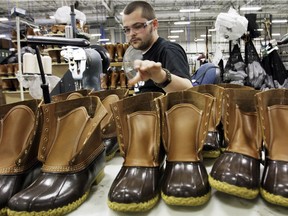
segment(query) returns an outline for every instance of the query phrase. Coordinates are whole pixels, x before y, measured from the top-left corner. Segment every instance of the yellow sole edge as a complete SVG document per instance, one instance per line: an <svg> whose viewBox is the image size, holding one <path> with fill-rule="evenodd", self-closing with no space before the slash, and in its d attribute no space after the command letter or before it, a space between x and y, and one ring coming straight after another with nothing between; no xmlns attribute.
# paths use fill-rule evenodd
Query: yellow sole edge
<svg viewBox="0 0 288 216"><path fill-rule="evenodd" d="M157 195L157 196L150 200L146 202L138 203L122 203L112 202L108 200L108 202L107 203L109 208L115 211L124 212L142 212L147 211L151 209L156 205L159 200L159 195Z"/></svg>
<svg viewBox="0 0 288 216"><path fill-rule="evenodd" d="M281 196L272 194L268 192L262 188L260 188L260 193L263 198L264 199L268 202L273 204L281 206L288 207L288 198Z"/></svg>
<svg viewBox="0 0 288 216"><path fill-rule="evenodd" d="M90 190L77 200L65 206L54 209L53 209L46 211L34 212L36 211L29 212L23 211L17 212L19 211L15 211L8 209L7 211L7 215L10 216L60 216L65 215L70 212L71 212L80 206L88 197ZM96 177L94 183L98 184L103 178L105 174L104 173L104 169L99 172L99 173Z"/></svg>
<svg viewBox="0 0 288 216"><path fill-rule="evenodd" d="M168 196L161 192L161 196L164 202L169 205L182 206L199 206L204 204L208 202L211 196L211 192L210 192L203 196L199 197L182 197Z"/></svg>
<svg viewBox="0 0 288 216"><path fill-rule="evenodd" d="M225 193L239 197L246 199L252 199L256 198L259 193L259 189L250 189L229 184L228 183L219 181L213 178L209 175L208 179L211 186L212 187L217 190Z"/></svg>
<svg viewBox="0 0 288 216"><path fill-rule="evenodd" d="M6 216L7 214L7 208L4 208L0 209L0 216Z"/></svg>
<svg viewBox="0 0 288 216"><path fill-rule="evenodd" d="M220 150L217 150L213 151L202 151L202 154L203 158L218 158L220 156L221 152Z"/></svg>

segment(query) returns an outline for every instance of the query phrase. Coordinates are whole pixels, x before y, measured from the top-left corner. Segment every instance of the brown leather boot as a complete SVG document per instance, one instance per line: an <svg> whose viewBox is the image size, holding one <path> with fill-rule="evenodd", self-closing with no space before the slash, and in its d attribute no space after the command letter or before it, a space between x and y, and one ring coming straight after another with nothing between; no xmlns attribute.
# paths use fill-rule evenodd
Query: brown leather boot
<svg viewBox="0 0 288 216"><path fill-rule="evenodd" d="M117 102L119 100L124 98L128 96L129 90L117 89L102 91L93 92L85 89L76 91L63 93L58 95L53 96L52 99L55 102L80 98L87 96L95 96L99 97L103 105L108 113L101 122L100 126L101 130L103 143L105 147L106 157L106 162L112 159L117 151L119 150L119 146L117 140L116 127L111 108L110 109L110 104Z"/></svg>
<svg viewBox="0 0 288 216"><path fill-rule="evenodd" d="M228 144L226 140L225 141L223 125L223 120L224 114L222 113L221 119L219 125L218 123L217 129L219 136L219 140L220 148L221 152L224 152L227 147ZM237 88L236 89L240 88L243 89L254 89L253 87L240 85L239 84L227 83L219 83L215 85L222 87L225 91L225 89L233 88L233 89ZM222 98L222 103L225 104L225 97ZM223 105L222 106L223 108Z"/></svg>
<svg viewBox="0 0 288 216"><path fill-rule="evenodd" d="M115 53L116 47L115 49L115 44L106 44L105 47L107 50L109 54L110 62L115 62Z"/></svg>
<svg viewBox="0 0 288 216"><path fill-rule="evenodd" d="M44 122L38 154L38 159L43 162L42 171L37 179L27 188L16 194L9 200L8 207L8 213L11 215L64 215L80 206L87 198L92 185L99 182L104 176L105 156L105 150L101 139L100 122L107 113L98 97L84 97L77 99L63 101L56 103L45 104L41 106Z"/></svg>
<svg viewBox="0 0 288 216"><path fill-rule="evenodd" d="M161 195L163 200L169 205L188 206L196 206L204 204L210 199L211 191L208 181L208 175L205 167L202 161L202 155L201 153L208 129L208 123L213 102L213 97L192 91L184 91L182 92L170 92L160 99L161 106L162 134L162 138L167 157L166 158L166 164L161 189Z"/></svg>
<svg viewBox="0 0 288 216"><path fill-rule="evenodd" d="M7 75L11 77L11 76L15 76L14 70L14 66L11 62L10 64L5 65L7 66Z"/></svg>
<svg viewBox="0 0 288 216"><path fill-rule="evenodd" d="M117 136L115 120L114 120L112 111L110 105L120 100L121 99L128 97L129 93L130 92L126 89L113 89L115 90L110 90L93 92L89 95L99 97L102 103L106 109L108 113L105 117L101 122L101 126L102 138L105 148L106 152L106 161L108 161L112 159L117 151L119 150L119 146L117 140Z"/></svg>
<svg viewBox="0 0 288 216"><path fill-rule="evenodd" d="M7 71L7 65L5 64L0 64L0 76L3 77L7 77L8 76Z"/></svg>
<svg viewBox="0 0 288 216"><path fill-rule="evenodd" d="M8 202L11 197L25 188L35 180L41 169L41 164L37 159L37 155L40 138L40 132L41 126L38 106L40 101L34 100L29 100L0 106L0 112L1 122L0 126L1 130L0 149L0 156L1 160L0 167L0 215L6 215Z"/></svg>
<svg viewBox="0 0 288 216"><path fill-rule="evenodd" d="M119 62L123 62L124 51L123 44L122 43L118 43L114 46L116 47L117 61Z"/></svg>
<svg viewBox="0 0 288 216"><path fill-rule="evenodd" d="M163 93L144 93L138 95L126 98L111 105L117 128L117 135L120 148L120 153L124 156L124 161L121 169L114 180L110 188L108 195L108 206L115 211L122 211L131 212L146 211L154 207L159 199L159 186L161 175L161 163L163 159L160 153L160 129L159 108L156 102L155 98L159 97Z"/></svg>
<svg viewBox="0 0 288 216"><path fill-rule="evenodd" d="M108 75L109 74L105 73L101 76L101 89L106 90L108 89Z"/></svg>
<svg viewBox="0 0 288 216"><path fill-rule="evenodd" d="M220 122L222 114L222 100L223 96L224 88L221 87L216 85L208 84L206 85L201 85L193 87L188 90L192 91L196 91L204 94L208 94L214 97L214 100L210 116L207 136L205 140L202 153L204 158L216 158L220 155L221 151L220 152L219 134L217 128Z"/></svg>
<svg viewBox="0 0 288 216"><path fill-rule="evenodd" d="M119 77L120 81L120 86L122 89L126 89L127 87L126 82L127 84L127 80L124 70L121 70L119 71L120 75L119 74L120 78Z"/></svg>
<svg viewBox="0 0 288 216"><path fill-rule="evenodd" d="M117 69L115 68L113 69L112 70L110 80L111 80L110 83L110 89L116 89L117 87L118 82L119 78L119 72L115 70Z"/></svg>
<svg viewBox="0 0 288 216"><path fill-rule="evenodd" d="M256 198L259 192L260 176L260 170L261 148L262 142L260 126L255 104L255 94L259 91L244 89L226 89L224 95L225 99L224 110L225 116L223 120L224 132L225 140L227 140L228 145L225 151L216 160L211 170L209 177L210 185L217 190L229 194L247 199L252 199Z"/></svg>
<svg viewBox="0 0 288 216"><path fill-rule="evenodd" d="M288 177L287 173L288 161L288 147L287 142L288 120L288 89L273 89L256 94L261 126L263 133L264 146L266 151L264 167L264 171L262 177L260 191L261 195L267 202L281 206L288 207Z"/></svg>

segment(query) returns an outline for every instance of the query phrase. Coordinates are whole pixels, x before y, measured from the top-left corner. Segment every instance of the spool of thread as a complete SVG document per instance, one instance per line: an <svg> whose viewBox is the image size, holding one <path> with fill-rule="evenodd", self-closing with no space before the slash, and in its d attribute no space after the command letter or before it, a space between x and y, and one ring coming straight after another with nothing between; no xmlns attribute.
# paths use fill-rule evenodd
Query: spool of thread
<svg viewBox="0 0 288 216"><path fill-rule="evenodd" d="M66 25L65 28L65 37L68 38L73 38L73 30L72 26Z"/></svg>
<svg viewBox="0 0 288 216"><path fill-rule="evenodd" d="M52 74L52 58L49 56L43 56L42 58L44 73L47 74Z"/></svg>
<svg viewBox="0 0 288 216"><path fill-rule="evenodd" d="M31 53L24 53L23 58L23 73L35 73L35 59L33 54Z"/></svg>

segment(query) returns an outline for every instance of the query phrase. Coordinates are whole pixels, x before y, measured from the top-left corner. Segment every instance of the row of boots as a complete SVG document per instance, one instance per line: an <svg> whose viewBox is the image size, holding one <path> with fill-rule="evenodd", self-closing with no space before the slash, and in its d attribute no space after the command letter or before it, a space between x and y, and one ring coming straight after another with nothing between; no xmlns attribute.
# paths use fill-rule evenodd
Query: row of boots
<svg viewBox="0 0 288 216"><path fill-rule="evenodd" d="M42 104L38 99L0 106L1 124L0 157L0 215L63 215L75 209L85 201L93 184L97 184L104 176L105 161L113 157L118 148L124 160L120 170L110 187L108 195L108 206L115 211L135 212L148 210L154 207L161 197L167 205L188 206L198 206L207 203L211 196L211 187L228 194L252 200L260 193L264 199L277 205L288 206L288 195L287 162L288 149L285 143L285 135L288 125L286 119L288 108L288 90L276 89L263 92L248 88L235 86L206 85L207 91L192 88L185 91L166 93L144 93L128 97L128 92L122 89L93 92L86 90L66 93L53 97L51 104ZM222 153L217 157L209 175L203 163L203 149L210 137L209 133L220 134L220 128L223 128L223 141L226 145ZM261 178L260 171L261 162L265 167ZM265 158L260 156L265 151ZM213 96L213 91L218 93Z"/></svg>
<svg viewBox="0 0 288 216"><path fill-rule="evenodd" d="M102 46L108 51L109 55L110 62L123 62L123 59L125 52L127 49L129 45L128 43L117 43L113 44L106 44Z"/></svg>
<svg viewBox="0 0 288 216"><path fill-rule="evenodd" d="M129 85L128 80L123 69L122 68L118 69L115 67L110 67L107 73L103 73L101 77L101 89L105 90L110 89L116 89L120 88L124 89L127 88L131 89L133 87Z"/></svg>
<svg viewBox="0 0 288 216"><path fill-rule="evenodd" d="M52 97L52 103L44 104L39 100L29 100L0 106L1 129L0 150L0 215L64 215L81 205L87 199L91 186L99 183L104 176L105 161L110 160L118 149L116 126L109 105L127 96L129 92L121 90L92 92L88 90L64 93Z"/></svg>
<svg viewBox="0 0 288 216"><path fill-rule="evenodd" d="M208 202L211 196L211 187L217 190L228 194L246 199L254 199L260 194L267 202L282 206L288 207L288 177L287 173L288 151L285 137L287 129L288 89L276 89L263 92L250 88L224 84L203 86L207 91L192 88L186 91L168 93L164 95L157 93L145 93L127 98L111 105L116 122L120 151L124 159L123 165L111 186L108 195L108 206L115 211L133 212L146 211L154 207L160 198L168 205L185 206L195 206L202 205ZM220 130L216 122L222 123L225 146L222 153L217 157L209 174L207 172L203 163L204 147L210 139L213 134ZM260 170L261 163L265 167L261 177ZM212 92L218 92L214 97Z"/></svg>

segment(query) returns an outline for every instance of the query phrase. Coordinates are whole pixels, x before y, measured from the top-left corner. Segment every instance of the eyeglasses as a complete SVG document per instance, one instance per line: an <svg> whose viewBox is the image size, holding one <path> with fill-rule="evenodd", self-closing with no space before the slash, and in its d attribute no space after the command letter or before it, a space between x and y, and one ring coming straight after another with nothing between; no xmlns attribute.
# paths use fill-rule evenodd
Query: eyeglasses
<svg viewBox="0 0 288 216"><path fill-rule="evenodd" d="M135 32L133 33L138 33L142 30L144 29L155 20L153 19L142 23L140 22L138 22L134 24L130 27L124 27L123 30L125 34L130 34L131 31Z"/></svg>

